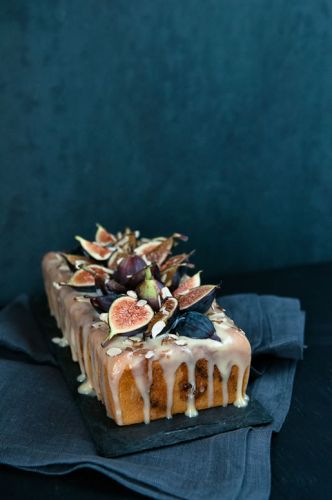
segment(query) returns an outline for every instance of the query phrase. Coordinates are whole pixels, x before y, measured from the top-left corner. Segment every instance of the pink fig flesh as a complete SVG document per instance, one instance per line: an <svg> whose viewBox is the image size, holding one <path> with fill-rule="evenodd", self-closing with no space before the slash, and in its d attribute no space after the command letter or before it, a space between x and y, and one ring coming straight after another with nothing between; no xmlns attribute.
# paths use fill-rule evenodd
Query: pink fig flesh
<svg viewBox="0 0 332 500"><path fill-rule="evenodd" d="M115 236L107 231L104 227L99 224L97 224L97 229L95 237L96 244L97 243L101 245L115 244L117 240Z"/></svg>
<svg viewBox="0 0 332 500"><path fill-rule="evenodd" d="M101 261L108 259L110 257L114 250L111 248L104 247L100 245L97 243L88 241L81 237L77 236L76 237L76 238L80 243L82 247L92 258L96 260Z"/></svg>
<svg viewBox="0 0 332 500"><path fill-rule="evenodd" d="M191 289L195 288L200 286L201 282L200 278L201 270L194 275L180 282L180 284L176 290L174 290L173 295L176 297L184 293L185 293Z"/></svg>
<svg viewBox="0 0 332 500"><path fill-rule="evenodd" d="M132 297L126 296L122 296L115 300L111 306L108 315L110 329L111 329L109 337L110 338L117 334L124 334L139 331L148 325L154 314L152 309L148 304L137 306L138 301Z"/></svg>

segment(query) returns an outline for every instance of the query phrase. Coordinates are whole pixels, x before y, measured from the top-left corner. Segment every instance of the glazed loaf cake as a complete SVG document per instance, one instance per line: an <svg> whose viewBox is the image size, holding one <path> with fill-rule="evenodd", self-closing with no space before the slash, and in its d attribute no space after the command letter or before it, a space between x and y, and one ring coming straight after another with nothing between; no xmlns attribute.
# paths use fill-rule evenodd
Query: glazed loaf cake
<svg viewBox="0 0 332 500"><path fill-rule="evenodd" d="M96 266L93 272L87 268L92 263L84 256L73 259L58 252L52 252L45 255L42 265L45 285L50 311L63 335L52 340L61 347L70 346L73 361L80 363L80 372L78 391L83 394L96 395L105 406L107 414L119 425L133 424L171 416L177 413L184 413L189 417L197 416L197 410L230 404L240 407L247 404L246 390L251 358L250 345L243 331L236 326L217 303L214 296L200 298L197 303L205 302L205 313L192 311L192 306L184 307L192 295L206 292L201 285L192 288L183 286L190 279L187 275L176 288L166 278L164 274L158 291L160 295L154 310L149 306L154 303L136 295L140 288L109 294L101 294L100 289L91 287L91 283L100 283L101 276L106 283L120 276L116 265L109 264L105 273ZM133 325L125 326L129 331L119 333L113 326L119 323L119 317L113 318L117 303L121 306L120 312L128 325L145 307L145 313L150 315L147 323L138 329ZM171 327L163 307L170 298L176 303L176 318ZM106 296L108 301L103 313L96 305L104 304ZM151 268L151 261L144 256L145 267ZM98 243L102 248L109 248L104 244ZM74 282L76 276L83 281ZM112 249L117 245L112 240ZM125 318L126 306L129 312ZM213 331L208 331L211 323ZM96 271L100 272L98 280Z"/></svg>

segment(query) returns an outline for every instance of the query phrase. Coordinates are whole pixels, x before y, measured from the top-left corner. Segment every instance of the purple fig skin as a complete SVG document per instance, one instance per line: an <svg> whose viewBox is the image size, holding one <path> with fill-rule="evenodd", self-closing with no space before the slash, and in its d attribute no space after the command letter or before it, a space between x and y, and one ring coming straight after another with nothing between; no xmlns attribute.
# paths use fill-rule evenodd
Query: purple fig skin
<svg viewBox="0 0 332 500"><path fill-rule="evenodd" d="M172 281L170 287L169 287L171 291L175 290L180 284L181 277L182 277L185 272L185 267L183 266L179 266L172 278Z"/></svg>
<svg viewBox="0 0 332 500"><path fill-rule="evenodd" d="M180 316L175 326L175 330L181 335L186 336L190 338L200 339L213 338L215 341L216 332L215 327L212 322L208 317L203 314L196 311L189 311Z"/></svg>
<svg viewBox="0 0 332 500"><path fill-rule="evenodd" d="M117 282L117 281L113 279L109 279L105 284L105 286L108 294L110 292L115 292L119 294L124 293L126 292L127 288L123 285Z"/></svg>
<svg viewBox="0 0 332 500"><path fill-rule="evenodd" d="M129 282L131 277L146 267L146 262L142 258L137 255L133 255L123 258L119 264L115 274L114 273L114 278L121 284L125 285Z"/></svg>
<svg viewBox="0 0 332 500"><path fill-rule="evenodd" d="M214 334L210 337L213 341L214 340L217 341L221 343L222 341L220 337L218 335Z"/></svg>
<svg viewBox="0 0 332 500"><path fill-rule="evenodd" d="M100 290L103 295L106 295L108 291L106 285L106 284L109 279L99 275L96 275L95 278L95 285L97 290Z"/></svg>
<svg viewBox="0 0 332 500"><path fill-rule="evenodd" d="M216 290L212 290L211 292L195 304L189 309L186 310L196 311L199 312L203 314L207 312L211 306L212 303L216 295Z"/></svg>
<svg viewBox="0 0 332 500"><path fill-rule="evenodd" d="M108 312L111 305L115 299L119 297L119 295L113 292L106 295L105 295L97 297L93 297L89 300L98 313L106 313Z"/></svg>

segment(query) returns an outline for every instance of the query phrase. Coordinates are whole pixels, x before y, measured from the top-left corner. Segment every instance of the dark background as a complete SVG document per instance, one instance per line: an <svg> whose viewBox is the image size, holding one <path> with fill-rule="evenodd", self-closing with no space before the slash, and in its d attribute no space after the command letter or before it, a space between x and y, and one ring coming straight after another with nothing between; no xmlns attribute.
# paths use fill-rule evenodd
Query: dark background
<svg viewBox="0 0 332 500"><path fill-rule="evenodd" d="M0 165L1 303L6 302L20 291L41 291L40 258L46 250L72 247L74 234L92 237L96 220L115 231L129 224L149 236L181 231L190 235L189 248L197 248L195 261L208 277L216 279L228 273L332 260L332 5L330 1L294 0L185 0L0 0Z"/></svg>

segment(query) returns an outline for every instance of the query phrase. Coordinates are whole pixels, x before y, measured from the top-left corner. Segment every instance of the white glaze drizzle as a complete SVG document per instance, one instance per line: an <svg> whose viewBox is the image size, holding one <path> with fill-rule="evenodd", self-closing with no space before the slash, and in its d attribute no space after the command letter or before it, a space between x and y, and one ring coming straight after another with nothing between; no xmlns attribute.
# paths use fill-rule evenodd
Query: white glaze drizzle
<svg viewBox="0 0 332 500"><path fill-rule="evenodd" d="M94 390L90 382L88 381L84 381L86 382L81 383L78 388L78 393L82 394L83 395L94 396L96 395Z"/></svg>

